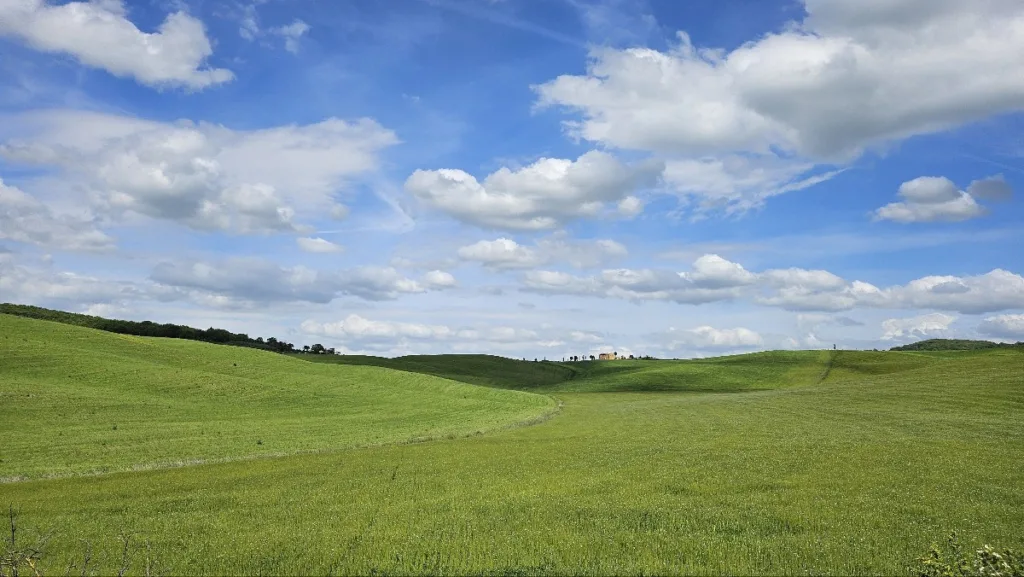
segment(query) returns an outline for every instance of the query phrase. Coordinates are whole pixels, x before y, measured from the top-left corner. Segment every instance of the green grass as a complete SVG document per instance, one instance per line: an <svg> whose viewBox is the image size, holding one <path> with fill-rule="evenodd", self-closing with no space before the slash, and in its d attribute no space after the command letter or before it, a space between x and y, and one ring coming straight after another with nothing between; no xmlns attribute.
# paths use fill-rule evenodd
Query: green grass
<svg viewBox="0 0 1024 577"><path fill-rule="evenodd" d="M432 375L484 386L515 389L546 393L571 392L684 391L741 391L811 384L817 381L829 357L829 353L813 351L774 351L761 353L689 361L643 360L587 361L571 363L523 361L487 355L420 355L391 358L357 355L317 355L299 354L294 357L318 363L377 366Z"/></svg>
<svg viewBox="0 0 1024 577"><path fill-rule="evenodd" d="M952 354L844 352L770 353L697 361L592 363L574 367L574 378L542 387L614 392L553 392L565 407L553 418L536 425L463 438L170 469L0 484L0 502L20 508L24 538L51 532L45 559L52 574L80 562L86 539L94 549L93 567L108 573L120 566L119 533L135 532L139 543L149 540L157 567L173 574L339 573L360 574L912 574L930 545L957 529L963 543L1022 548L1024 520L1024 353L1005 349ZM305 363L340 376L370 368ZM51 425L32 428L40 446ZM142 572L140 551L130 571ZM5 381L12 365L0 368Z"/></svg>
<svg viewBox="0 0 1024 577"><path fill-rule="evenodd" d="M0 447L0 479L70 475L345 448L480 432L536 418L554 409L555 402L546 397L513 391L486 389L434 377L371 367L348 367L344 370L259 351L172 339L157 339L113 334L55 323L0 315L0 421L4 440Z"/></svg>
<svg viewBox="0 0 1024 577"><path fill-rule="evenodd" d="M1024 342L1019 342L1014 344L1006 343L999 343L991 341L983 340L947 339L929 339L906 345L891 348L892 351L959 351L998 348L1024 347Z"/></svg>
<svg viewBox="0 0 1024 577"><path fill-rule="evenodd" d="M416 355L393 358L358 355L321 355L299 354L295 357L313 362L381 367L426 374L483 386L525 390L554 385L575 377L577 372L572 366L549 362L527 362L489 355Z"/></svg>

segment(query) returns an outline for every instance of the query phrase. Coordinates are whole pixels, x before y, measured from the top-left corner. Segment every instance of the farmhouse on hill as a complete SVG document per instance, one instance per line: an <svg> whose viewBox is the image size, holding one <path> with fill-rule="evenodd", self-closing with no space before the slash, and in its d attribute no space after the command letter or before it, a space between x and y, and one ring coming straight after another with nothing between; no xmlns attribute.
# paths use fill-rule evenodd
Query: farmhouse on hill
<svg viewBox="0 0 1024 577"><path fill-rule="evenodd" d="M617 360L624 357L619 357L616 352L610 353L599 353L599 360Z"/></svg>

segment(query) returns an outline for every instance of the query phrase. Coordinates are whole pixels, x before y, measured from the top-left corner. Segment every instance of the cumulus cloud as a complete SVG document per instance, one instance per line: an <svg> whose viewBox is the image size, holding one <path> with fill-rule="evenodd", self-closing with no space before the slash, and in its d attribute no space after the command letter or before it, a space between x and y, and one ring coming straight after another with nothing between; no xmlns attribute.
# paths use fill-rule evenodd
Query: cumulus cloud
<svg viewBox="0 0 1024 577"><path fill-rule="evenodd" d="M708 254L700 257L694 261L691 272L679 273L680 277L692 283L695 287L716 289L737 287L752 284L758 277L745 269L742 265L730 261L714 254Z"/></svg>
<svg viewBox="0 0 1024 577"><path fill-rule="evenodd" d="M522 290L530 292L613 298L635 301L661 300L687 304L697 304L745 298L759 304L801 312L838 312L855 308L928 309L978 314L1024 307L1024 276L1000 269L974 276L930 276L912 280L906 284L880 288L870 283L858 280L850 281L825 270L789 269L771 269L756 273L716 255L704 255L696 260L689 271L680 272L662 269L606 269L595 275L581 276L559 271L535 270L524 273Z"/></svg>
<svg viewBox="0 0 1024 577"><path fill-rule="evenodd" d="M292 125L249 131L236 131L217 125L184 121L171 124L126 117L76 111L50 111L20 116L10 121L8 130L19 135L0 144L0 156L11 162L56 168L71 188L85 188L94 210L115 217L132 214L175 221L198 230L222 230L240 233L261 233L306 230L296 218L343 212L333 195L348 179L376 169L378 151L396 142L394 134L368 119L349 122L334 118L303 126Z"/></svg>
<svg viewBox="0 0 1024 577"><path fill-rule="evenodd" d="M536 250L519 244L513 240L506 238L501 238L491 241L479 241L471 245L461 247L457 253L460 258L467 261L478 262L486 266L499 269L512 268L532 268L543 263L543 259Z"/></svg>
<svg viewBox="0 0 1024 577"><path fill-rule="evenodd" d="M296 239L297 243L302 250L313 253L338 253L344 250L342 246L318 237L301 237Z"/></svg>
<svg viewBox="0 0 1024 577"><path fill-rule="evenodd" d="M929 276L914 280L902 286L891 287L883 293L889 301L904 308L917 308L953 311L965 314L980 314L1003 310L1024 308L1024 277L1002 269L997 269L981 275L959 277L955 276Z"/></svg>
<svg viewBox="0 0 1024 577"><path fill-rule="evenodd" d="M413 323L370 320L356 314L350 314L345 319L335 322L321 323L311 320L304 321L301 325L302 331L308 334L335 337L345 340L381 339L392 340L399 338L428 339L439 339L450 338L456 332L446 326L440 325L429 325Z"/></svg>
<svg viewBox="0 0 1024 577"><path fill-rule="evenodd" d="M180 300L188 297L187 293L168 287L159 286L152 283L115 280L95 276L55 270L50 264L36 265L20 263L9 254L7 259L0 252L0 293L6 301L47 306L58 306L69 309L79 309L93 305L115 305L138 300L161 301Z"/></svg>
<svg viewBox="0 0 1024 577"><path fill-rule="evenodd" d="M982 3L915 0L858 2L849 0L803 0L806 16L782 29L729 50L696 46L686 32L678 32L676 42L669 49L592 47L584 74L566 74L535 86L537 108L559 108L571 116L562 124L570 138L622 149L647 151L667 160L665 183L686 201L697 200L696 215L715 208L735 213L759 207L771 196L810 187L835 177L849 163L869 149L883 150L892 143L912 136L933 133L1003 113L1024 110L1024 65L1016 55L1024 52L1024 5L1014 0L987 0Z"/></svg>
<svg viewBox="0 0 1024 577"><path fill-rule="evenodd" d="M906 318L896 318L888 319L882 322L883 334L881 338L885 340L921 338L930 338L943 337L951 335L950 325L956 320L956 316L940 313L929 314Z"/></svg>
<svg viewBox="0 0 1024 577"><path fill-rule="evenodd" d="M288 25L272 28L270 32L283 38L285 43L285 49L293 54L298 53L299 47L299 40L310 30L310 26L306 22L297 19Z"/></svg>
<svg viewBox="0 0 1024 577"><path fill-rule="evenodd" d="M440 324L431 324L402 321L370 319L358 314L351 314L338 322L326 322L310 319L301 324L301 330L306 334L335 339L345 349L382 349L387 350L419 348L438 342L444 343L444 350L467 351L478 352L482 350L549 349L569 344L597 344L605 342L601 335L584 331L565 332L557 329L545 328L526 328L510 326L470 327L456 327Z"/></svg>
<svg viewBox="0 0 1024 577"><path fill-rule="evenodd" d="M464 222L487 228L514 230L538 230L553 229L575 219L599 216L612 202L624 214L635 214L640 207L637 200L629 200L634 191L655 184L663 169L662 163L652 161L631 165L623 164L607 152L591 151L574 160L544 158L519 170L501 169L489 175L481 182L468 173L455 169L417 170L406 180L405 189L419 200Z"/></svg>
<svg viewBox="0 0 1024 577"><path fill-rule="evenodd" d="M426 287L434 289L442 289L455 287L457 282L453 275L447 272L439 270L433 270L423 274L423 283Z"/></svg>
<svg viewBox="0 0 1024 577"><path fill-rule="evenodd" d="M757 297L756 301L762 304L798 311L836 311L849 310L857 307L878 308L932 309L974 314L1024 307L1024 277L1001 269L996 269L985 274L973 276L928 276L913 280L904 285L891 286L883 289L862 281L846 281L832 288L814 288L809 286L793 285L780 287L773 293Z"/></svg>
<svg viewBox="0 0 1024 577"><path fill-rule="evenodd" d="M421 281L407 278L393 268L365 266L339 271L320 271L301 266L287 267L257 258L234 258L213 263L197 261L164 262L155 267L150 277L152 281L169 287L206 292L210 295L249 303L296 302L327 303L342 295L350 295L373 301L392 300L402 295L445 289L454 285L454 279L446 273L435 271L427 273Z"/></svg>
<svg viewBox="0 0 1024 577"><path fill-rule="evenodd" d="M652 269L607 269L597 275L585 277L577 276L562 272L545 270L529 271L524 276L524 290L539 293L584 295L624 299L636 301L649 300L662 300L680 303L696 304L735 299L742 295L745 288L754 283L758 277L739 265L715 255L704 255L694 262L690 271L680 272Z"/></svg>
<svg viewBox="0 0 1024 577"><path fill-rule="evenodd" d="M878 209L875 214L876 219L908 223L914 222L961 221L979 217L986 213L985 209L977 203L976 197L1003 200L1008 198L1013 194L1001 175L972 182L966 191L961 191L950 179L943 177L920 177L902 184L897 193L904 199L900 202L891 203Z"/></svg>
<svg viewBox="0 0 1024 577"><path fill-rule="evenodd" d="M642 213L644 206L642 200L634 196L629 196L619 201L617 208L619 214L625 218L632 218Z"/></svg>
<svg viewBox="0 0 1024 577"><path fill-rule="evenodd" d="M930 133L999 113L1024 109L1024 62L1015 56L1024 52L1024 6L1014 0L994 0L978 3L895 0L865 4L840 0L804 0L807 17L784 31L768 35L730 51L695 47L686 33L679 32L677 44L666 52L645 48L593 49L585 75L564 75L536 87L540 106L560 106L580 114L580 120L566 123L573 136L618 147L696 156L736 152L771 155L777 150L817 159L853 158L872 145L920 134Z"/></svg>
<svg viewBox="0 0 1024 577"><path fill-rule="evenodd" d="M180 86L197 90L232 80L233 73L227 69L207 67L206 61L213 51L202 22L182 11L168 15L156 32L148 33L142 31L128 19L126 7L121 0L100 0L52 4L44 0L8 0L0 3L0 36L11 36L42 52L69 54L85 65L103 69L119 77L132 77L142 84L155 87Z"/></svg>
<svg viewBox="0 0 1024 577"><path fill-rule="evenodd" d="M524 290L539 293L584 295L635 300L663 300L681 303L696 304L735 299L741 295L743 289L756 278L741 266L714 255L706 255L695 262L691 271L679 273L671 271L650 269L608 269L595 276L583 277L556 271L540 270L527 272L524 276Z"/></svg>
<svg viewBox="0 0 1024 577"><path fill-rule="evenodd" d="M615 241L606 239L591 241L573 241L560 238L542 239L532 247L521 245L509 238L500 238L492 241L482 241L460 248L457 254L462 260L479 263L489 268L501 269L531 268L555 262L565 262L576 268L590 268L627 255L628 251L623 245Z"/></svg>
<svg viewBox="0 0 1024 577"><path fill-rule="evenodd" d="M1024 340L1024 314L1006 314L986 318L978 325L978 332L984 335L998 339L1017 340Z"/></svg>
<svg viewBox="0 0 1024 577"><path fill-rule="evenodd" d="M729 329L718 329L711 326L705 325L690 329L677 329L673 327L662 333L651 335L654 340L660 342L665 349L672 351L683 349L706 350L735 350L761 347L764 343L763 338L757 332L741 327Z"/></svg>
<svg viewBox="0 0 1024 577"><path fill-rule="evenodd" d="M95 226L94 218L54 213L49 207L15 187L6 185L0 179L0 238L50 248L80 251L101 251L113 248L114 240Z"/></svg>

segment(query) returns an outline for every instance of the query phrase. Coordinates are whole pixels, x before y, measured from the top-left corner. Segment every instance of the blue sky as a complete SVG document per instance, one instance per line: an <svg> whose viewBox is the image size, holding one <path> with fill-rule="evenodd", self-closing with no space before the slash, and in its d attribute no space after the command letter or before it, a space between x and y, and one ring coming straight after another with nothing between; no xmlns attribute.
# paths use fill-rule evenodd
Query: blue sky
<svg viewBox="0 0 1024 577"><path fill-rule="evenodd" d="M1024 341L1024 212L1019 193L1024 179L1024 6L1014 0L969 3L931 0L843 0L679 2L651 0L423 0L317 2L304 0L183 0L62 2L0 0L0 299L115 317L212 326L373 354L472 352L547 358L612 351L679 358L776 348L886 347L932 336Z"/></svg>

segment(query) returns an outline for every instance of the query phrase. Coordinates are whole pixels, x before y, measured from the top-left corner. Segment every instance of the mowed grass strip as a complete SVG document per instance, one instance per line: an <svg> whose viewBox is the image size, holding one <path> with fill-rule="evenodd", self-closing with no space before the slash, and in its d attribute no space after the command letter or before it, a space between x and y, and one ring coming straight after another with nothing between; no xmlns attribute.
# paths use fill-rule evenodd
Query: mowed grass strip
<svg viewBox="0 0 1024 577"><path fill-rule="evenodd" d="M106 476L0 485L0 502L18 506L26 538L52 531L46 562L56 573L81 560L84 539L94 546L93 566L109 572L118 569L122 550L116 535L135 531L138 544L149 540L156 566L171 574L640 574L760 574L907 575L915 573L915 559L956 529L964 543L1022 548L1024 520L1024 355L1013 350L949 355L839 352L832 360L827 378L815 385L823 366L816 352L793 385L770 389L766 382L741 393L724 373L722 392L558 393L565 405L560 416L538 425L472 438ZM681 378L692 379L693 368L678 362ZM132 571L141 572L141 552L137 553Z"/></svg>
<svg viewBox="0 0 1024 577"><path fill-rule="evenodd" d="M0 314L0 479L8 480L107 472L345 448L478 433L537 418L557 408L552 398L527 393L479 387L429 376L372 367L342 367L318 365L272 353L179 340L137 337Z"/></svg>

